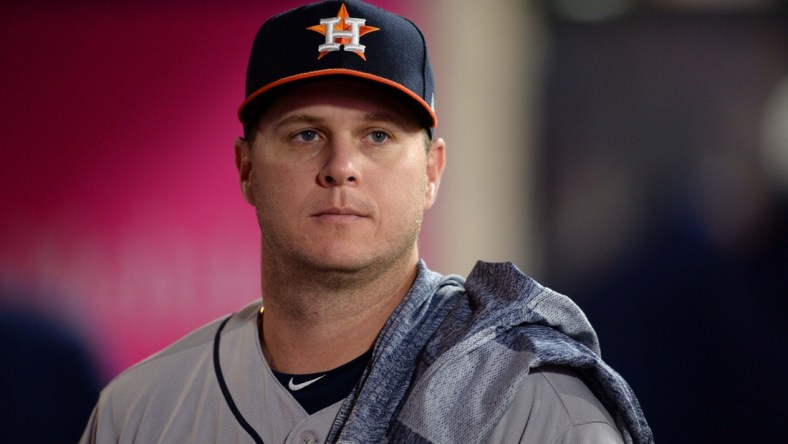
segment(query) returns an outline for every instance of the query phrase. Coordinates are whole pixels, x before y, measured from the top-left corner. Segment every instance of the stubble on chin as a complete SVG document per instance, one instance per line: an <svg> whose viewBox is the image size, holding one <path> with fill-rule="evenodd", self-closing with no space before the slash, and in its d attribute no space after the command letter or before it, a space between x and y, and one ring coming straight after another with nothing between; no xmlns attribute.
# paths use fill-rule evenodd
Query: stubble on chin
<svg viewBox="0 0 788 444"><path fill-rule="evenodd" d="M297 279L303 286L311 283L315 290L323 289L331 291L360 288L397 269L409 266L417 256L417 240L420 223L407 230L407 235L403 236L394 243L389 243L379 249L364 252L366 257L333 257L310 248L307 244L296 248L280 247L264 249L263 256L268 250L269 258L262 258L264 266L274 267L279 278L288 276L288 279ZM277 241L264 234L263 241L270 247Z"/></svg>
<svg viewBox="0 0 788 444"><path fill-rule="evenodd" d="M258 219L261 224L263 273L269 280L280 281L289 281L298 280L300 285L310 285L315 290L335 291L345 289L356 289L371 283L387 274L400 270L404 273L418 258L417 241L422 221L422 212L416 211L410 219L409 226L397 231L400 235L392 238L380 240L381 244L378 248L362 249L363 254L358 257L339 257L327 253L309 245L309 240L305 237L290 239L280 233L284 231L267 225L262 215L258 214ZM366 243L371 246L378 241L372 240Z"/></svg>

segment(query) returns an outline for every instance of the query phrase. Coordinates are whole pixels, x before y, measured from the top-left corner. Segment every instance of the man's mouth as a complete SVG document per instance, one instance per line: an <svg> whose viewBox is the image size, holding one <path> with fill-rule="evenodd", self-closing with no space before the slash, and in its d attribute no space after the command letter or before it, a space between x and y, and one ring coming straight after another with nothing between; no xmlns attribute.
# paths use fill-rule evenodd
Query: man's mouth
<svg viewBox="0 0 788 444"><path fill-rule="evenodd" d="M344 221L351 221L367 217L365 214L351 207L332 207L328 208L322 209L312 214L312 217L325 220Z"/></svg>

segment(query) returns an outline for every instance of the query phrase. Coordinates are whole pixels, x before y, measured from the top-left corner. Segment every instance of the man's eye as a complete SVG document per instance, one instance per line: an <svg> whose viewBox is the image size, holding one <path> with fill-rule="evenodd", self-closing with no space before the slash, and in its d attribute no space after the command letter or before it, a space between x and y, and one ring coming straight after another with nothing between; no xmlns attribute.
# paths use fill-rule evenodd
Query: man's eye
<svg viewBox="0 0 788 444"><path fill-rule="evenodd" d="M373 131L369 136L372 141L376 143L382 143L386 141L389 137L387 133L383 131Z"/></svg>
<svg viewBox="0 0 788 444"><path fill-rule="evenodd" d="M302 141L309 142L315 141L318 137L318 133L316 131L312 130L305 130L300 132L295 136Z"/></svg>

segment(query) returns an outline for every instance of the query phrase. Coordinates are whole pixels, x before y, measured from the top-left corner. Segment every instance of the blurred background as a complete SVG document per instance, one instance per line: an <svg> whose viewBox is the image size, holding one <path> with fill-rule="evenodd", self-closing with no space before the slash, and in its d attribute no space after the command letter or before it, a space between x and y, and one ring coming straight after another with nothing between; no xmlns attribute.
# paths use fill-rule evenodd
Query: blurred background
<svg viewBox="0 0 788 444"><path fill-rule="evenodd" d="M372 0L415 21L427 36L437 79L438 135L448 141L448 166L437 205L427 214L419 247L429 267L444 273L468 274L476 260L511 261L540 282L572 297L585 311L600 336L604 358L631 382L659 442L755 442L776 440L781 417L788 413L785 354L788 271L788 12L785 2L762 0L564 0L416 1ZM0 442L74 442L83 428L101 386L124 369L190 331L259 297L259 237L252 209L240 199L231 142L242 133L234 113L243 98L245 66L253 36L265 18L303 2L235 0L109 2L82 0L64 5L55 1L5 2L0 6L0 209L0 419Z"/></svg>

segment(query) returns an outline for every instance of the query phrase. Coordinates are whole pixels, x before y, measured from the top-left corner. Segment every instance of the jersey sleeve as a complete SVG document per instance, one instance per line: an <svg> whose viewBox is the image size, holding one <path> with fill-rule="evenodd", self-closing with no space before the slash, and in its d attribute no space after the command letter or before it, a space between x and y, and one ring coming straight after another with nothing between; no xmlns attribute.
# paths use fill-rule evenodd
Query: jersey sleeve
<svg viewBox="0 0 788 444"><path fill-rule="evenodd" d="M624 443L611 416L582 380L570 370L557 367L536 368L527 376L510 407L495 428L488 443L531 443L538 442L563 444Z"/></svg>

